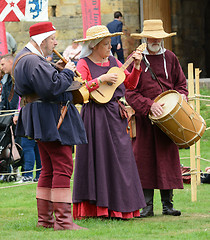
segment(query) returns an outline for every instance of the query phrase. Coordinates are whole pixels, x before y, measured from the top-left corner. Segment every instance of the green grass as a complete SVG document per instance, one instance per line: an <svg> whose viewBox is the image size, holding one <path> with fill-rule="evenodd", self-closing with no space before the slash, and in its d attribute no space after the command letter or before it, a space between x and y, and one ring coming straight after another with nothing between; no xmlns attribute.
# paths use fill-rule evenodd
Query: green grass
<svg viewBox="0 0 210 240"><path fill-rule="evenodd" d="M208 184L203 184L198 187L198 198L197 202L191 202L190 185L185 185L185 190L175 190L174 202L176 208L182 211L181 217L163 216L161 213L161 207L159 191L155 190L155 202L154 206L155 212L155 216L147 219L137 219L125 221L121 220L111 220L91 219L79 221L74 221L78 224L89 229L90 230L74 231L61 231L55 232L51 229L36 228L37 216L35 193L37 184L31 184L33 185L22 186L14 188L1 189L0 222L0 239L70 239L156 239L209 239L210 235L210 193ZM4 186L12 184L4 184Z"/></svg>
<svg viewBox="0 0 210 240"><path fill-rule="evenodd" d="M58 231L56 232L51 229L36 228L37 218L36 199L35 199L37 183L29 185L18 185L18 187L8 188L2 188L17 185L16 183L0 183L0 239L19 239L23 240L28 239L33 240L37 239L42 240L74 239L109 240L119 239L134 240L139 239L143 240L158 239L169 240L167 239L190 240L205 240L210 239L210 184L202 184L197 187L197 202L191 202L191 185L185 184L183 190L174 190L174 207L182 212L181 217L165 216L161 214L162 209L159 191L155 190L154 208L155 216L147 219L134 219L126 221L120 220L114 220L88 219L75 222L81 226L88 228L90 230L74 231ZM201 140L201 158L210 159L210 130L205 132ZM206 107L206 103L201 102L201 114L207 122L207 126L210 127L210 107ZM189 157L190 153L189 149L183 149L179 151L181 157ZM205 167L210 166L210 162L201 160L201 170L205 171ZM190 159L181 159L181 163L185 166L190 166ZM210 90L202 90L201 94L210 95Z"/></svg>

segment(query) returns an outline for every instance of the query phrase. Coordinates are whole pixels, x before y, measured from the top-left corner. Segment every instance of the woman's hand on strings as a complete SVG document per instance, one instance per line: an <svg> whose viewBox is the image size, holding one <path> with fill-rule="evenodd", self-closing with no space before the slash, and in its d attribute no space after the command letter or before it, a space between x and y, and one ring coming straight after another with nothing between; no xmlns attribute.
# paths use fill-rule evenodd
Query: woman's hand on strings
<svg viewBox="0 0 210 240"><path fill-rule="evenodd" d="M108 74L104 74L100 76L101 81L104 82L109 82L113 84L117 82L118 78L118 74L116 73L106 73Z"/></svg>
<svg viewBox="0 0 210 240"><path fill-rule="evenodd" d="M140 51L137 49L132 56L134 59L134 67L139 70L140 69L140 65L142 58L142 56L141 51Z"/></svg>

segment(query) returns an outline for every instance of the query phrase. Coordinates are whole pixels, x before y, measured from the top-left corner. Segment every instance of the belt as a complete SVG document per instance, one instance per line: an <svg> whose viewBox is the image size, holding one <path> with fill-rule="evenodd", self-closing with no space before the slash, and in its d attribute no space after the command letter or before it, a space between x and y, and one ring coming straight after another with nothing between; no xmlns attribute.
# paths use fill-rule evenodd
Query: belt
<svg viewBox="0 0 210 240"><path fill-rule="evenodd" d="M20 103L20 107L26 106L26 104L31 103L47 103L56 104L63 105L65 106L67 102L67 101L53 101L41 100L39 96L35 93L31 94L22 96ZM73 101L69 101L71 102L68 101L70 104L73 104Z"/></svg>

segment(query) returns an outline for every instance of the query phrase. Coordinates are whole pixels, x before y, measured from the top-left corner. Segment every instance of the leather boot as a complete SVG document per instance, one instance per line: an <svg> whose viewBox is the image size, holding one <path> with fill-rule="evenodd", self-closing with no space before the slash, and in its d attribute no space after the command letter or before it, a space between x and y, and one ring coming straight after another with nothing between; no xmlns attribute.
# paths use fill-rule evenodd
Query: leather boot
<svg viewBox="0 0 210 240"><path fill-rule="evenodd" d="M147 206L143 208L140 212L140 217L142 218L152 216L154 216L153 207L153 203L154 189L143 189L145 199Z"/></svg>
<svg viewBox="0 0 210 240"><path fill-rule="evenodd" d="M180 216L181 214L181 212L180 211L173 208L172 200L173 196L173 190L171 189L169 190L160 190L161 198L161 200L163 208L162 214L165 215Z"/></svg>
<svg viewBox="0 0 210 240"><path fill-rule="evenodd" d="M88 229L78 226L77 224L73 223L73 221L71 213L71 205L70 203L54 202L53 203L53 209L56 219L54 225L54 230L75 230Z"/></svg>
<svg viewBox="0 0 210 240"><path fill-rule="evenodd" d="M54 226L53 206L52 202L47 200L41 199L37 199L37 204L38 216L38 220L37 227L44 226L42 227L49 228L53 228Z"/></svg>

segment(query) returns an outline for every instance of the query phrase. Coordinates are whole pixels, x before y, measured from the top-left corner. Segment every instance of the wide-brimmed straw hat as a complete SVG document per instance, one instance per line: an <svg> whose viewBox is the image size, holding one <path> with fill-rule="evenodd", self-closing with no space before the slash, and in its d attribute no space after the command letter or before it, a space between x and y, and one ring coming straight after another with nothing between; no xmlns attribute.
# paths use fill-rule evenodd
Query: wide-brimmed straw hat
<svg viewBox="0 0 210 240"><path fill-rule="evenodd" d="M156 38L160 39L161 38L165 38L170 37L176 35L176 32L170 33L166 33L163 28L163 24L162 20L158 19L153 19L151 20L145 20L143 26L144 24L142 33L133 33L132 32L131 37L139 39L142 38Z"/></svg>
<svg viewBox="0 0 210 240"><path fill-rule="evenodd" d="M95 25L97 26L93 26L87 29L86 34L86 38L82 39L75 40L74 42L83 42L101 38L108 37L112 37L120 35L123 35L123 32L110 33L108 29L105 25Z"/></svg>

